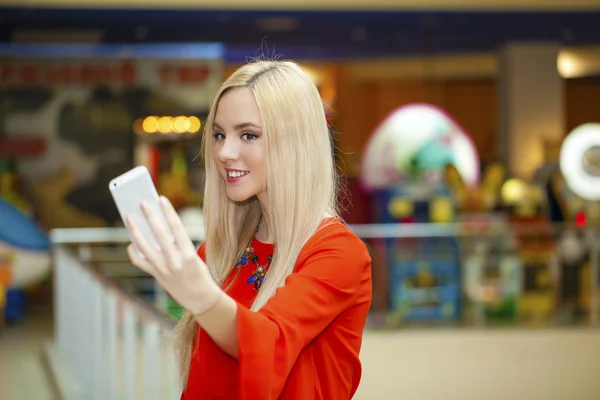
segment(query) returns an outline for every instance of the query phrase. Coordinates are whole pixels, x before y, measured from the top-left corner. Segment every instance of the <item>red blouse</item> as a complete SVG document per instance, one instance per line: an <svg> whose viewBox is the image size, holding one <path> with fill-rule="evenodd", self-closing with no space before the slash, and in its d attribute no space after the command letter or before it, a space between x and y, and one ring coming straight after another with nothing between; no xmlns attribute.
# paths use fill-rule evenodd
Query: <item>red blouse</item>
<svg viewBox="0 0 600 400"><path fill-rule="evenodd" d="M257 312L248 310L257 293L248 280L257 267L251 261L242 269L227 293L238 303L237 320L239 351L237 360L224 353L201 328L193 346L199 348L192 356L187 387L182 395L182 400L203 399L247 399L266 400L270 399L301 400L321 399L336 400L350 399L357 389L361 376L361 364L359 358L362 336L371 302L371 260L365 245L338 219L316 232L301 251L294 272L263 308ZM254 240L254 249L260 265L264 265L274 246ZM230 283L239 272L235 269L228 279ZM205 259L204 245L199 248L199 255Z"/></svg>

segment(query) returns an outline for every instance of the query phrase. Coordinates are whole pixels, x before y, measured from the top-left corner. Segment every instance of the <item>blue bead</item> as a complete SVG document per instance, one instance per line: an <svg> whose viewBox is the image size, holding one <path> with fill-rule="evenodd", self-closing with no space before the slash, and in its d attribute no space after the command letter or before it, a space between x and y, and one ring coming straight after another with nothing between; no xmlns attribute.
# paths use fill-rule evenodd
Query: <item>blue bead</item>
<svg viewBox="0 0 600 400"><path fill-rule="evenodd" d="M241 260L241 265L245 266L247 264L248 260L246 257L242 257Z"/></svg>
<svg viewBox="0 0 600 400"><path fill-rule="evenodd" d="M249 277L247 282L248 284L252 284L256 279L256 276L252 275L254 276L251 276Z"/></svg>

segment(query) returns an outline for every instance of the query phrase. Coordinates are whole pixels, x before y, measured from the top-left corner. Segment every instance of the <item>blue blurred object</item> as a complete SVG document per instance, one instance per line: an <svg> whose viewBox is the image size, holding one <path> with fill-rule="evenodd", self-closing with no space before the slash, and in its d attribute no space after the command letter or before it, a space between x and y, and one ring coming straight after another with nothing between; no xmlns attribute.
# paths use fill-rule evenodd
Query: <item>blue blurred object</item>
<svg viewBox="0 0 600 400"><path fill-rule="evenodd" d="M455 321L460 318L462 309L461 288L460 251L457 238L450 235L438 237L412 237L390 238L385 239L389 276L389 307L401 321ZM373 194L374 218L377 223L409 224L414 223L431 223L431 199L438 197L449 198L450 194L447 188L440 184L432 185L413 183L379 190ZM411 214L400 216L391 215L390 204L396 199L402 199L412 204ZM402 222L408 217L411 222Z"/></svg>
<svg viewBox="0 0 600 400"><path fill-rule="evenodd" d="M221 59L225 53L225 45L218 43L191 43L163 44L159 43L145 44L105 44L99 45L91 44L60 44L0 43L0 55L11 57L63 58L151 58L174 59Z"/></svg>
<svg viewBox="0 0 600 400"><path fill-rule="evenodd" d="M18 249L27 250L40 251L49 250L50 246L50 241L48 236L38 225L36 221L24 214L10 203L0 197L0 240Z"/></svg>
<svg viewBox="0 0 600 400"><path fill-rule="evenodd" d="M454 238L427 238L410 240L388 240L388 250L390 277L390 301L392 309L396 311L403 320L413 321L428 320L457 320L461 314L461 280L458 244Z"/></svg>
<svg viewBox="0 0 600 400"><path fill-rule="evenodd" d="M15 322L21 319L24 315L26 303L26 295L24 290L19 288L8 288L6 295L6 303L4 312L5 320L10 323Z"/></svg>

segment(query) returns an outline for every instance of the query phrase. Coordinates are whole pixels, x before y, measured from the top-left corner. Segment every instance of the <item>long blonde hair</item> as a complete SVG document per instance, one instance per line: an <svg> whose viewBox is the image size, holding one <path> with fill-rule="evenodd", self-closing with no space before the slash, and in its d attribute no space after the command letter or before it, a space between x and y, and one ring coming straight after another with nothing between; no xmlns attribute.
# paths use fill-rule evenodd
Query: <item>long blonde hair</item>
<svg viewBox="0 0 600 400"><path fill-rule="evenodd" d="M297 65L289 61L263 61L250 62L241 67L224 82L214 98L204 129L203 150L206 173L204 205L206 241L206 263L215 281L221 286L234 267L237 257L250 240L261 217L261 210L256 196L242 203L232 202L226 195L225 184L219 173L212 154L212 130L217 107L220 99L225 92L233 88L246 87L251 89L260 111L266 150L266 176L269 213L265 217L274 233L276 248L269 271L251 308L256 311L263 307L293 271L299 254L304 245L320 226L325 215L337 216L336 197L337 177L333 159L333 151L322 101L313 80ZM174 343L178 358L183 386L187 385L196 321L187 311L174 331Z"/></svg>

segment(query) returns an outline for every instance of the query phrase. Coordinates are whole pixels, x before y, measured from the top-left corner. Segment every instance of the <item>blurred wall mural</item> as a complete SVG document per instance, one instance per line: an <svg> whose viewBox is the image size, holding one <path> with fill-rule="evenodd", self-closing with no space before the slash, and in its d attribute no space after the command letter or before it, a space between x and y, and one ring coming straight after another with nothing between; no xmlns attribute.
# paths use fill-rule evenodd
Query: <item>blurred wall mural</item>
<svg viewBox="0 0 600 400"><path fill-rule="evenodd" d="M109 180L133 166L139 136L134 131L135 123L149 116L205 116L211 97L223 77L220 59L189 60L96 58L79 59L63 58L6 58L0 60L0 140L8 147L15 149L11 154L0 154L3 174L19 173L19 182L12 176L13 201L26 212L35 216L44 228L104 226L115 224L119 219L107 188ZM33 143L42 144L41 150L32 153L26 150ZM8 187L8 182L3 191L3 197L10 197Z"/></svg>

